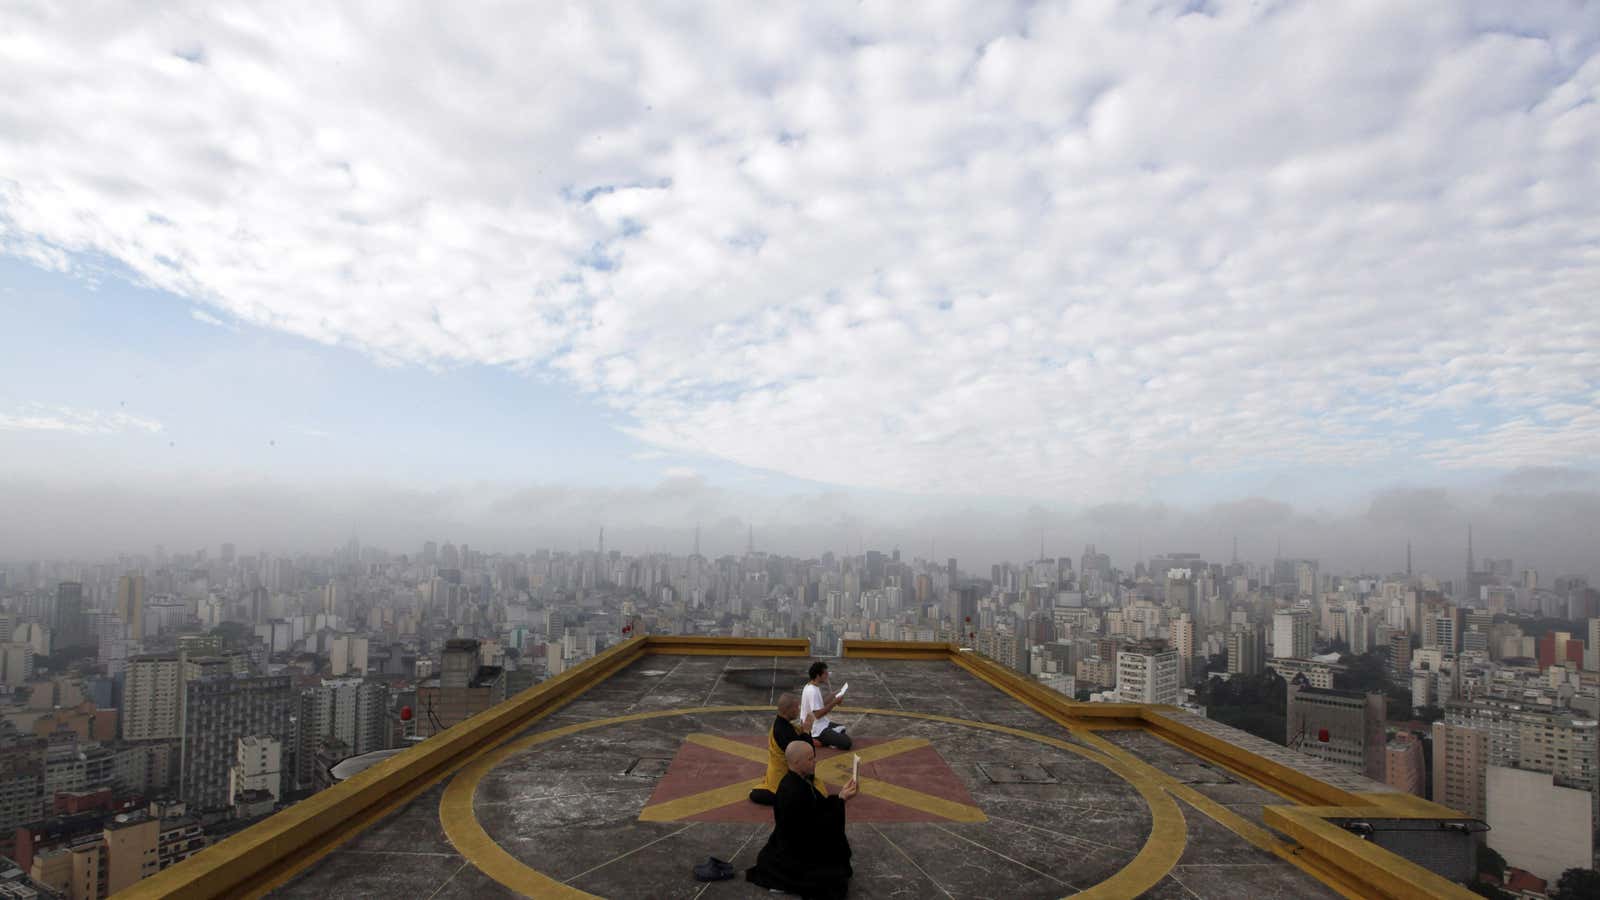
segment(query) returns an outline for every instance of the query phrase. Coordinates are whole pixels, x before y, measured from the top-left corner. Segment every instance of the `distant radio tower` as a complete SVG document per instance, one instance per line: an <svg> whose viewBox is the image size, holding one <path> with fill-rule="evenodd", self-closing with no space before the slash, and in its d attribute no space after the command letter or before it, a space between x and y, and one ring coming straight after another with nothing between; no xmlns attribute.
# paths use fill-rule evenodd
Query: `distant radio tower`
<svg viewBox="0 0 1600 900"><path fill-rule="evenodd" d="M1408 579L1412 577L1413 573L1412 556L1412 544L1408 539L1406 550L1406 572Z"/></svg>
<svg viewBox="0 0 1600 900"><path fill-rule="evenodd" d="M747 555L753 555L753 523L749 527L747 541Z"/></svg>
<svg viewBox="0 0 1600 900"><path fill-rule="evenodd" d="M701 532L701 526L697 521L694 534L694 555L699 556L701 552L700 540Z"/></svg>
<svg viewBox="0 0 1600 900"><path fill-rule="evenodd" d="M605 555L604 527L602 526L599 530L599 537L598 544L599 556L603 559Z"/></svg>

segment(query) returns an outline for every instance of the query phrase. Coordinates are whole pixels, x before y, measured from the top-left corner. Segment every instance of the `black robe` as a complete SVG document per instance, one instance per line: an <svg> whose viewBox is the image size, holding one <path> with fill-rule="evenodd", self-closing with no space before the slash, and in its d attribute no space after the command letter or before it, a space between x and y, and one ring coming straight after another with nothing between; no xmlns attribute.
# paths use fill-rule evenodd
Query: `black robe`
<svg viewBox="0 0 1600 900"><path fill-rule="evenodd" d="M747 872L747 879L756 885L822 900L834 900L845 897L853 871L850 862L851 852L845 832L845 800L819 792L811 779L789 772L783 778L776 793L774 832L759 854L756 865Z"/></svg>

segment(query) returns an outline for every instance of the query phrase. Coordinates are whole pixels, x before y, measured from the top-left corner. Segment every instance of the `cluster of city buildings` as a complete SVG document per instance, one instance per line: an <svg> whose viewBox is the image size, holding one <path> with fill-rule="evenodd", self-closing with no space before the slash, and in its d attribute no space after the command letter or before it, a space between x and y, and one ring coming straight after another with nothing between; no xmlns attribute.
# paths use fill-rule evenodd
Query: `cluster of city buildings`
<svg viewBox="0 0 1600 900"><path fill-rule="evenodd" d="M1173 704L1206 713L1195 692L1206 680L1280 675L1284 694L1284 745L1486 820L1491 843L1515 865L1541 876L1580 856L1591 865L1599 771L1595 719L1600 713L1600 596L1577 577L1542 587L1536 574L1492 559L1454 583L1418 574L1334 576L1309 559L1215 563L1190 553L1165 554L1120 570L1091 545L1076 560L1063 556L963 572L954 560L907 559L897 550L801 559L756 551L710 558L699 553L636 555L606 549L603 534L592 551L505 554L434 541L403 555L352 542L323 555L165 552L98 562L46 561L0 564L0 849L34 890L76 899L102 897L338 780L364 757L420 741L637 633L804 637L824 656L851 639L945 641L971 648L1077 699ZM1384 685L1347 690L1356 661L1380 656ZM1585 633L1537 629L1544 618L1587 622ZM1583 838L1544 839L1556 822Z"/></svg>

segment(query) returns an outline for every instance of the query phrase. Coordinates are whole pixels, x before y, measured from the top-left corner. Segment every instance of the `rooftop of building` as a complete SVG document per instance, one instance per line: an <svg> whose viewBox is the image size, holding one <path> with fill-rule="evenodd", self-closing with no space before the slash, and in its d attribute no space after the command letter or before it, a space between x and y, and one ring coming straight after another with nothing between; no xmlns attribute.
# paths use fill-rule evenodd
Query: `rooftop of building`
<svg viewBox="0 0 1600 900"><path fill-rule="evenodd" d="M861 760L862 795L849 806L848 835L854 850L852 896L1150 897L1154 898L1471 896L1457 886L1332 824L1339 817L1438 821L1461 816L1319 761L1171 707L1075 703L993 663L945 645L848 642L845 657L829 661L834 685L852 685L834 719L847 726ZM805 683L805 641L637 638L355 776L138 885L129 896L274 894L289 897L413 895L431 897L767 897L741 880L702 885L689 870L710 855L748 868L772 828L772 812L745 799L765 770L766 738L777 696ZM852 755L823 751L818 774L836 792Z"/></svg>
<svg viewBox="0 0 1600 900"><path fill-rule="evenodd" d="M1317 687L1303 680L1303 676L1297 675L1295 679L1290 681L1290 685L1294 687L1298 694L1314 697L1323 697L1364 703L1367 697L1373 694L1382 694L1378 691L1366 692Z"/></svg>

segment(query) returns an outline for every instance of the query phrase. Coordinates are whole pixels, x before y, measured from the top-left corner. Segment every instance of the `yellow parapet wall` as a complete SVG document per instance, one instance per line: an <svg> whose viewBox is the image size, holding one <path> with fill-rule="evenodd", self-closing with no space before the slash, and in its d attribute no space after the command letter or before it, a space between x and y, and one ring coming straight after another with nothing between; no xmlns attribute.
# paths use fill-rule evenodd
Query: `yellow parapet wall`
<svg viewBox="0 0 1600 900"><path fill-rule="evenodd" d="M630 639L459 724L355 776L259 822L175 866L118 893L118 898L202 898L259 896L287 880L404 803L643 656L656 653L773 656L805 656L810 647L806 639L754 639L642 636Z"/></svg>
<svg viewBox="0 0 1600 900"><path fill-rule="evenodd" d="M1365 841L1327 820L1333 818L1461 818L1456 812L1410 795L1354 794L1236 746L1183 722L1184 714L1170 707L1139 704L1078 702L992 660L948 643L845 641L844 656L861 658L932 659L941 656L1067 728L1133 723L1183 747L1195 756L1237 772L1300 805L1264 808L1265 822L1300 844L1296 853L1310 856L1311 867L1331 882L1357 888L1356 896L1378 898L1474 898L1470 891L1370 842Z"/></svg>
<svg viewBox="0 0 1600 900"><path fill-rule="evenodd" d="M810 655L810 644L807 638L743 638L700 636L665 636L651 635L646 638L645 652L651 654L781 657L802 657Z"/></svg>

